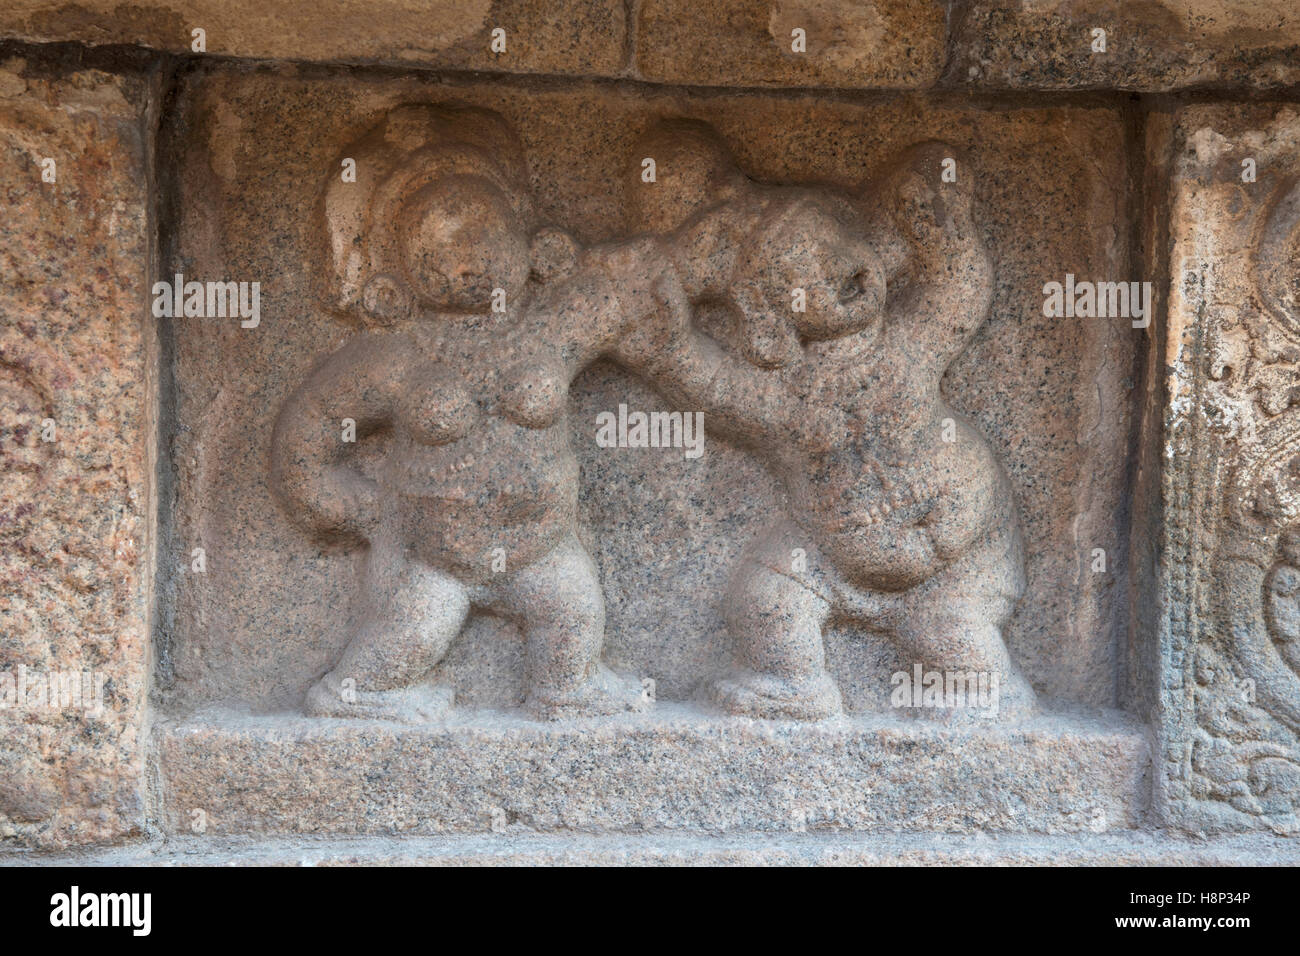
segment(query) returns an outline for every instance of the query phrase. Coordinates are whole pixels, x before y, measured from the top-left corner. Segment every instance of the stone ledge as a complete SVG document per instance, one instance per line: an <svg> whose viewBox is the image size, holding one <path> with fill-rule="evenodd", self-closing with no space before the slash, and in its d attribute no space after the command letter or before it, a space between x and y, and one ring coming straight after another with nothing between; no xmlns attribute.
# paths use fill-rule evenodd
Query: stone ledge
<svg viewBox="0 0 1300 956"><path fill-rule="evenodd" d="M1152 92L1209 86L1224 89L1280 88L1300 83L1300 14L1291 0L1159 0L1127 5L1118 0L963 0L957 3L926 0L578 0L322 0L307 13L287 0L159 0L148 6L93 0L72 4L47 0L10 0L0 11L0 38L36 43L73 42L91 46L128 45L181 54L194 53L192 30L206 31L204 53L245 58L595 77L628 76L659 82L700 86L852 89L1131 90ZM493 30L505 30L505 51L492 49ZM1094 50L1094 29L1105 30L1106 49Z"/></svg>
<svg viewBox="0 0 1300 956"><path fill-rule="evenodd" d="M644 78L678 83L729 86L798 86L899 89L927 88L938 81L943 64L946 30L944 6L935 0L876 0L864 3L841 0L773 0L769 4L743 0L703 3L693 0L643 0L637 9L637 68Z"/></svg>
<svg viewBox="0 0 1300 956"><path fill-rule="evenodd" d="M157 732L166 833L185 833L198 821L209 832L424 834L487 831L496 823L544 833L559 830L650 831L930 830L1064 833L1134 828L1140 822L1149 763L1147 742L1141 728L1110 718L1044 718L1015 729L946 730L919 723L900 724L854 717L808 725L716 716L683 704L661 704L655 715L543 725L505 714L471 717L428 728L344 721L319 722L292 716L244 717L226 714L161 726Z"/></svg>
<svg viewBox="0 0 1300 956"><path fill-rule="evenodd" d="M159 841L77 854L0 853L0 865L179 866L390 866L747 865L906 866L1292 866L1300 864L1300 841L1256 835L1205 840L1174 838L1148 831L1062 836L923 834L770 834L738 833L721 837L694 835L479 834L447 837L269 838L174 837Z"/></svg>

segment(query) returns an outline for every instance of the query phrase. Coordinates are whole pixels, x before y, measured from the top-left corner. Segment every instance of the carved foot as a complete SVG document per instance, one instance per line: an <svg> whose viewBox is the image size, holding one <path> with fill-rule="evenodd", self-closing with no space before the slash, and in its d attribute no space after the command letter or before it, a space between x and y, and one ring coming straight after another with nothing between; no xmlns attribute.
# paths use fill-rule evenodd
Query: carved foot
<svg viewBox="0 0 1300 956"><path fill-rule="evenodd" d="M577 689L563 694L549 695L534 691L525 703L525 709L535 718L541 720L555 720L580 717L604 716L628 712L641 712L649 709L653 703L637 678L618 675L603 665L598 665L592 677Z"/></svg>
<svg viewBox="0 0 1300 956"><path fill-rule="evenodd" d="M842 701L838 686L825 672L812 679L800 683L752 672L743 672L721 680L713 687L712 696L716 703L729 713L764 719L818 720L833 716L842 711Z"/></svg>
<svg viewBox="0 0 1300 956"><path fill-rule="evenodd" d="M311 688L306 698L305 711L309 716L385 720L411 724L434 722L444 718L453 706L454 693L451 688L424 684L408 687L376 691L344 690L336 676L332 673L327 675Z"/></svg>

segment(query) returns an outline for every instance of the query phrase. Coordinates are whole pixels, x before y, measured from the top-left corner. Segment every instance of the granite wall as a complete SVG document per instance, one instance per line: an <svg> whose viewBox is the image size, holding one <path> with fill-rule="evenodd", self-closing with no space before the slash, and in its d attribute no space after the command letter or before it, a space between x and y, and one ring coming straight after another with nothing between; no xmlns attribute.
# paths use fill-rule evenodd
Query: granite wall
<svg viewBox="0 0 1300 956"><path fill-rule="evenodd" d="M752 2L456 0L316 3L310 16L282 2L13 3L0 11L0 566L0 844L10 859L278 859L316 840L348 840L369 861L711 859L837 861L816 839L857 859L887 860L956 835L1007 841L991 860L1300 860L1300 442L1291 419L1300 391L1300 14L1281 0ZM676 413L681 440L640 443L626 425L636 412ZM952 677L970 677L972 700L952 701Z"/></svg>

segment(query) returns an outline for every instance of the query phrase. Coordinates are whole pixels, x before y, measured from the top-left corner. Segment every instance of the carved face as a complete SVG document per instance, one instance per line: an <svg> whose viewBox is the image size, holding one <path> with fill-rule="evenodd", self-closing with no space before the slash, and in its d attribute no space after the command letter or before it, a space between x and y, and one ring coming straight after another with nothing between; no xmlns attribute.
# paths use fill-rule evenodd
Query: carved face
<svg viewBox="0 0 1300 956"><path fill-rule="evenodd" d="M796 357L800 339L811 341L833 339L868 329L880 322L885 298L885 277L878 255L855 224L851 209L828 198L801 198L761 225L739 258L732 295L746 322L742 342L750 360L764 366L784 364Z"/></svg>
<svg viewBox="0 0 1300 956"><path fill-rule="evenodd" d="M456 311L487 312L496 297L504 296L507 307L521 295L531 267L527 234L506 194L486 177L455 174L441 179L416 192L404 205L397 224L401 263L412 289L432 307Z"/></svg>

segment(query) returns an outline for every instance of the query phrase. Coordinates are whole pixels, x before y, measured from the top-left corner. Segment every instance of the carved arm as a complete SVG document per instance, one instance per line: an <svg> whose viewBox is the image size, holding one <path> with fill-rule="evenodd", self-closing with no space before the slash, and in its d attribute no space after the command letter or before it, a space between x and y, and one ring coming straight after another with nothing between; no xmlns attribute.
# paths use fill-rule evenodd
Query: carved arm
<svg viewBox="0 0 1300 956"><path fill-rule="evenodd" d="M397 338L361 334L327 358L286 401L279 414L273 432L271 455L272 488L282 497L294 519L317 533L369 538L378 519L380 493L377 484L343 461L349 445L342 440L343 419L354 419L359 437L372 431L392 418L394 398L390 383L400 378L404 353Z"/></svg>

